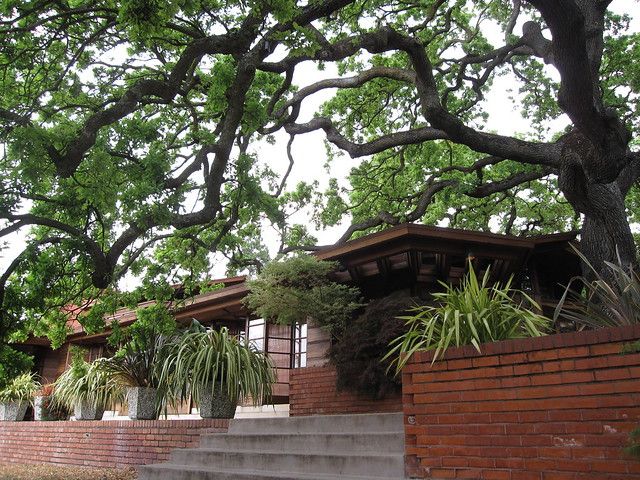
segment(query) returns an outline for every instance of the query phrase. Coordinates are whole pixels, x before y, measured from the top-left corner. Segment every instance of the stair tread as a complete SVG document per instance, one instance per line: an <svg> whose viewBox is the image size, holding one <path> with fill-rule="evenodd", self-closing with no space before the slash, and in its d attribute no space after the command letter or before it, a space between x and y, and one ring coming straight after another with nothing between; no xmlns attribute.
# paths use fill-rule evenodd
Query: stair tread
<svg viewBox="0 0 640 480"><path fill-rule="evenodd" d="M184 471L210 473L217 473L237 475L255 474L265 478L272 478L276 479L281 478L287 479L288 478L315 480L332 480L336 479L347 480L369 480L373 479L398 480L405 480L401 477L394 478L386 476L382 477L374 477L370 475L364 476L359 476L339 474L335 475L331 474L294 472L276 471L268 471L244 469L227 469L216 467L193 466L187 465L165 464L157 464L137 467L140 469Z"/></svg>
<svg viewBox="0 0 640 480"><path fill-rule="evenodd" d="M196 448L191 448L179 449L183 451L209 453L230 453L242 455L248 452L253 454L270 455L288 455L312 457L367 457L371 456L376 457L391 458L395 458L399 456L403 456L403 453L370 452L354 452L326 453L292 452L282 452L282 450L244 450L240 452L239 451L229 450L217 447L198 447Z"/></svg>
<svg viewBox="0 0 640 480"><path fill-rule="evenodd" d="M297 433L285 432L280 433L274 432L258 432L252 433L232 432L226 433L222 432L210 433L203 435L203 438L208 437L235 437L260 436L281 436L285 437L298 436L353 436L384 435L395 436L397 435L404 436L404 431L392 431L384 430L382 431L369 431L365 432L359 431L333 432L316 433L310 432L301 432Z"/></svg>

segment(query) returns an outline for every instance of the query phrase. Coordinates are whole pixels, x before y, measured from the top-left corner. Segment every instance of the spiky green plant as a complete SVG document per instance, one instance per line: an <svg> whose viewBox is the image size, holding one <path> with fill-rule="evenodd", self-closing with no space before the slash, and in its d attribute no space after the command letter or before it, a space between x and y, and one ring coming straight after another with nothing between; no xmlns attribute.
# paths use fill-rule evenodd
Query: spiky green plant
<svg viewBox="0 0 640 480"><path fill-rule="evenodd" d="M623 265L619 258L617 263L605 262L606 268L604 274L598 271L594 267L583 254L574 248L587 268L589 276L578 276L571 279L554 312L554 320L561 318L575 323L577 327L599 328L640 323L640 276L632 266ZM581 285L579 289L573 288L574 284Z"/></svg>
<svg viewBox="0 0 640 480"><path fill-rule="evenodd" d="M525 302L535 309L540 309L535 301L525 293L511 288L512 278L503 285L497 283L489 287L490 274L488 268L480 283L472 267L458 289L441 282L446 291L433 294L435 304L415 307L409 310L411 315L398 317L406 321L409 331L390 343L391 349L383 359L392 359L391 365L398 374L414 352L421 351L434 350L434 363L450 346L473 345L479 352L481 343L516 338L541 336L547 331L550 325L551 320L524 306ZM513 299L517 295L523 300L519 303Z"/></svg>
<svg viewBox="0 0 640 480"><path fill-rule="evenodd" d="M0 402L32 402L34 396L41 387L40 383L38 382L34 373L25 373L15 377L7 383L5 387L0 392Z"/></svg>
<svg viewBox="0 0 640 480"><path fill-rule="evenodd" d="M123 389L105 370L102 365L107 359L98 359L91 363L85 362L84 360L75 362L54 382L53 396L54 404L72 410L78 403L86 403L100 409L114 405L124 399Z"/></svg>
<svg viewBox="0 0 640 480"><path fill-rule="evenodd" d="M276 378L273 364L267 355L260 351L251 344L245 345L229 332L224 326L221 330L205 329L191 329L183 334L167 356L162 371L162 382L170 387L172 400L183 402L191 395L195 402L199 403L203 393L208 389L217 388L223 389L231 399L251 399L255 406L269 401Z"/></svg>
<svg viewBox="0 0 640 480"><path fill-rule="evenodd" d="M150 330L138 333L136 337L124 344L114 356L103 360L98 367L123 387L145 387L160 388L160 373L165 354L172 340L171 336Z"/></svg>

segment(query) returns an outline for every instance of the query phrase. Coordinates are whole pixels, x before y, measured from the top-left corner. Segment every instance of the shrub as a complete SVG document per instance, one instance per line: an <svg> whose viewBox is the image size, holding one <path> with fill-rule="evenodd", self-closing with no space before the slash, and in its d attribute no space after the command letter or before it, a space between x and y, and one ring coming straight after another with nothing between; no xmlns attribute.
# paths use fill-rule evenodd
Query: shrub
<svg viewBox="0 0 640 480"><path fill-rule="evenodd" d="M87 403L99 410L115 404L123 399L123 393L120 387L101 365L104 359L99 359L91 363L87 362L80 358L74 358L71 367L64 372L55 382L53 391L54 399L54 406L71 410L78 404Z"/></svg>
<svg viewBox="0 0 640 480"><path fill-rule="evenodd" d="M331 280L330 275L338 267L335 262L322 261L308 255L302 255L279 262L268 263L256 279L248 282L249 292L244 303L259 317L285 324L303 323L310 317L332 332L342 331L347 322L358 308L362 306L360 293L357 288L340 284Z"/></svg>
<svg viewBox="0 0 640 480"><path fill-rule="evenodd" d="M30 371L33 366L33 357L25 353L15 349L7 345L0 345L0 389L3 389L14 378L25 372Z"/></svg>
<svg viewBox="0 0 640 480"><path fill-rule="evenodd" d="M628 444L625 450L626 453L640 460L640 427L639 427L630 432L629 437Z"/></svg>
<svg viewBox="0 0 640 480"><path fill-rule="evenodd" d="M511 279L504 285L496 284L488 287L490 273L488 268L480 283L472 267L458 289L441 282L446 291L433 294L435 305L413 307L410 311L412 315L400 317L407 321L408 331L391 343L391 349L384 358L390 359L398 374L415 351L434 350L433 362L443 354L449 346L472 345L479 351L482 343L514 338L531 337L543 335L549 328L551 320L523 306L525 301L534 308L540 309L536 302L523 292L511 288ZM514 299L515 295L521 297L523 301L518 303Z"/></svg>
<svg viewBox="0 0 640 480"><path fill-rule="evenodd" d="M130 326L116 336L120 347L114 356L103 360L99 364L99 369L111 375L120 386L127 387L145 387L160 388L160 374L164 360L177 331L177 324L166 307L158 304L136 310L137 320Z"/></svg>
<svg viewBox="0 0 640 480"><path fill-rule="evenodd" d="M405 322L396 317L407 311L411 304L417 304L417 300L402 292L397 292L387 297L371 301L365 308L362 314L352 321L330 349L330 357L337 370L337 387L341 390L349 390L378 399L401 390L401 381L387 372L390 360L381 361L388 350L388 346L391 341L407 331Z"/></svg>

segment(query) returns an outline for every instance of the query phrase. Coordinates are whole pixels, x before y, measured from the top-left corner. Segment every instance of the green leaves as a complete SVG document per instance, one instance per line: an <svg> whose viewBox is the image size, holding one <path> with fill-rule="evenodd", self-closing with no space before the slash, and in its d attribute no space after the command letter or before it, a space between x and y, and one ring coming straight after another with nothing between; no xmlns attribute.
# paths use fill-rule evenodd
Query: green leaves
<svg viewBox="0 0 640 480"><path fill-rule="evenodd" d="M255 406L270 402L272 387L276 380L274 365L267 355L259 351L251 344L244 345L236 337L231 335L225 326L219 330L193 328L183 334L172 347L162 367L162 383L167 386L170 398L174 402L185 401L191 396L197 404L204 392L214 389L223 389L231 399L244 401L251 400Z"/></svg>
<svg viewBox="0 0 640 480"><path fill-rule="evenodd" d="M245 299L245 303L257 316L283 324L304 323L308 318L312 318L331 332L341 332L354 311L362 305L359 290L355 287L339 284L330 279L330 275L338 266L332 262L320 261L310 255L301 255L282 261L269 263L255 280L249 281L248 285L250 292Z"/></svg>
<svg viewBox="0 0 640 480"><path fill-rule="evenodd" d="M93 362L88 363L83 360L76 362L59 377L54 383L53 398L55 404L71 410L79 403L87 403L97 409L105 409L113 406L124 400L124 389L109 372L104 366L106 359L98 359Z"/></svg>
<svg viewBox="0 0 640 480"><path fill-rule="evenodd" d="M4 388L15 378L26 372L30 371L34 362L33 357L22 352L5 345L0 345L0 391Z"/></svg>
<svg viewBox="0 0 640 480"><path fill-rule="evenodd" d="M0 402L12 402L16 401L21 402L32 402L35 394L41 387L36 378L35 374L31 373L24 373L15 377L4 386L0 391Z"/></svg>
<svg viewBox="0 0 640 480"><path fill-rule="evenodd" d="M399 373L415 352L433 350L433 363L451 346L472 345L480 352L483 343L515 338L534 337L546 334L550 326L550 320L534 312L529 308L540 309L536 302L523 292L511 288L511 280L504 285L496 284L489 286L490 273L488 268L479 282L472 267L459 288L442 283L444 291L433 294L433 305L413 307L410 315L399 318L406 320L409 331L390 343L391 348L384 358L391 360L396 372ZM531 308L524 307L527 303Z"/></svg>
<svg viewBox="0 0 640 480"><path fill-rule="evenodd" d="M617 263L605 262L605 268L603 272L597 271L584 255L576 250L587 270L587 275L573 278L566 287L565 291L554 312L554 320L560 319L574 323L577 328L599 328L628 325L640 323L640 276L633 265L624 265L619 259Z"/></svg>

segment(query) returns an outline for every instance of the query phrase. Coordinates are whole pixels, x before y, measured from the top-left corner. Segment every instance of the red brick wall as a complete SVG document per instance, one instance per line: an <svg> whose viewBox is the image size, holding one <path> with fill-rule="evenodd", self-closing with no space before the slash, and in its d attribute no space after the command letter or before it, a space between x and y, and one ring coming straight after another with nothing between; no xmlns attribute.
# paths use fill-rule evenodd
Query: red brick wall
<svg viewBox="0 0 640 480"><path fill-rule="evenodd" d="M483 355L468 347L450 350L443 360L431 365L431 354L419 353L403 370L403 396L405 419L407 473L418 478L461 478L519 480L565 480L640 479L640 461L627 457L623 452L630 431L640 424L640 354L621 355L623 343L640 339L640 326L556 335L541 338L507 341L483 345Z"/></svg>
<svg viewBox="0 0 640 480"><path fill-rule="evenodd" d="M325 414L365 413L380 412L402 412L402 399L400 395L388 397L378 401L347 391L336 392L336 370L331 366L324 366L320 367L309 367L290 370L290 416Z"/></svg>
<svg viewBox="0 0 640 480"><path fill-rule="evenodd" d="M0 422L0 463L39 464L47 463L99 467L122 467L167 461L171 449L197 446L201 433L227 432L228 420L204 420L115 421L13 422Z"/></svg>

